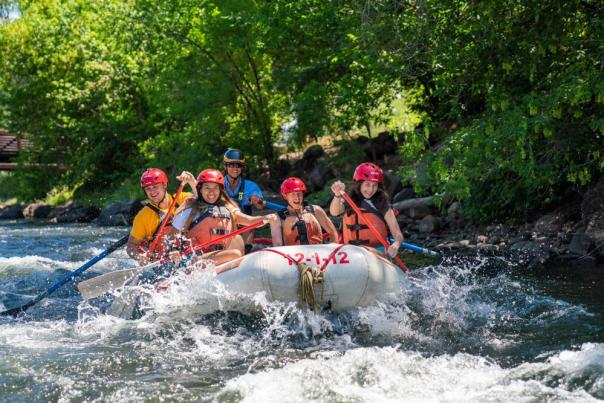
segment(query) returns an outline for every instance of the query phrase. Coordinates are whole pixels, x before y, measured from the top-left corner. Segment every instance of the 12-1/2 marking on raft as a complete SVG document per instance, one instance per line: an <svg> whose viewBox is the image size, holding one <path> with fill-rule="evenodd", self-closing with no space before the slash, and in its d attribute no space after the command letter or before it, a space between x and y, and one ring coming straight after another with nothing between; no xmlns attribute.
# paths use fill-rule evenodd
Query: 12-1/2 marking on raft
<svg viewBox="0 0 604 403"><path fill-rule="evenodd" d="M314 259L316 264L325 263L328 261L328 257L321 258L317 252L314 252L310 257L306 257L303 253L295 253L293 256L293 260L298 264L303 261L310 262ZM338 252L329 259L333 264L351 264L350 260L348 258L348 254L344 251ZM287 259L290 266L293 264L292 260Z"/></svg>

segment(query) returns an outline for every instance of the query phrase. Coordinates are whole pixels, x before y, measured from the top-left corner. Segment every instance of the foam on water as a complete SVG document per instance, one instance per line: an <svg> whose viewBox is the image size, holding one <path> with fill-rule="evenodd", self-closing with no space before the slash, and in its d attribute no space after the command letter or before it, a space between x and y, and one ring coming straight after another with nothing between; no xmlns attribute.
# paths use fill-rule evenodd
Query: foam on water
<svg viewBox="0 0 604 403"><path fill-rule="evenodd" d="M28 274L38 271L53 271L59 268L71 268L76 264L72 262L59 261L40 256L27 255L22 257L12 257L6 258L0 257L0 276L4 277Z"/></svg>
<svg viewBox="0 0 604 403"><path fill-rule="evenodd" d="M431 401L436 402L533 401L537 400L564 401L596 401L596 397L604 396L604 380L602 364L604 345L584 345L580 351L564 351L542 364L524 364L517 368L505 369L486 358L460 353L454 355L428 356L391 347L377 348L359 348L342 353L328 352L315 353L308 358L280 367L256 373L249 373L229 381L217 396L218 400L241 400L245 402L277 401L288 402L323 401ZM594 361L599 362L599 374L594 377L590 394L581 389L567 388L568 382L574 378L583 377L586 370ZM544 373L551 377L555 374L566 381L556 385L545 379ZM590 368L589 373L596 373Z"/></svg>
<svg viewBox="0 0 604 403"><path fill-rule="evenodd" d="M124 320L104 314L100 303L82 302L71 284L33 308L21 319L0 316L0 396L8 400L92 401L173 400L262 401L586 401L604 398L604 354L602 313L572 301L543 293L529 277L516 277L506 270L480 273L489 263L486 259L465 263L448 263L414 272L416 280L403 282L399 293L380 303L337 314L325 310L317 315L292 303L270 302L264 293L251 296L230 294L210 269L177 274L167 290L156 293L151 286L138 287L148 295L144 300L145 315L139 320ZM102 250L113 237L108 230L108 241L87 241L52 256L41 250L26 250L18 256L0 258L0 276L8 275L10 283L39 290L66 273L62 269L72 270ZM132 266L123 249L100 262L90 271L103 272ZM82 229L66 227L67 238L80 236ZM19 236L27 237L28 228L21 228ZM0 288L8 292L6 282Z"/></svg>

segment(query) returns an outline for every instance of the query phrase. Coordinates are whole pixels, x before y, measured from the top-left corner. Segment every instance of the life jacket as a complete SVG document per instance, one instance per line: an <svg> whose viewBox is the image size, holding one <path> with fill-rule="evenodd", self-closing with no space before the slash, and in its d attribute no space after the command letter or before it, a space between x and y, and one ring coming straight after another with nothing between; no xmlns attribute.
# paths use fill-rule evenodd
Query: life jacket
<svg viewBox="0 0 604 403"><path fill-rule="evenodd" d="M233 230L234 224L233 216L230 210L225 206L195 202L185 223L183 230L184 234L191 240L193 247L212 240L229 233ZM228 239L216 244L203 248L204 252L219 250L223 250Z"/></svg>
<svg viewBox="0 0 604 403"><path fill-rule="evenodd" d="M155 240L158 236L163 238L170 232L171 226L174 216L174 214L170 217L160 233L159 230L163 221L165 217L166 212L162 211L159 207L153 204L152 204L147 200L142 202L143 206L148 208L156 214L159 220L159 223L147 243L147 247L148 246L152 245ZM162 255L166 250L166 245L162 242L158 242L153 253L158 256ZM179 204L177 200L175 208L178 208L180 204ZM173 201L174 199L174 195L172 195Z"/></svg>
<svg viewBox="0 0 604 403"><path fill-rule="evenodd" d="M344 244L348 244L370 246L377 246L381 245L380 241L375 237L367 225L359 217L353 210L349 214L345 214L343 221L343 240ZM359 208L372 225L385 240L389 233L387 224L384 215L371 204L364 200L359 203Z"/></svg>
<svg viewBox="0 0 604 403"><path fill-rule="evenodd" d="M239 189L235 197L233 198L241 209L243 213L248 215L252 215L253 210L251 205L243 205L243 201L245 194L245 180L242 175L239 176L240 184ZM224 175L225 179L228 184L226 187L228 190L230 187L230 183L228 177L225 171Z"/></svg>
<svg viewBox="0 0 604 403"><path fill-rule="evenodd" d="M299 245L318 244L322 243L322 229L314 214L314 206L305 203L304 208L301 214L292 213L286 209L278 213L282 221L282 232L284 245Z"/></svg>

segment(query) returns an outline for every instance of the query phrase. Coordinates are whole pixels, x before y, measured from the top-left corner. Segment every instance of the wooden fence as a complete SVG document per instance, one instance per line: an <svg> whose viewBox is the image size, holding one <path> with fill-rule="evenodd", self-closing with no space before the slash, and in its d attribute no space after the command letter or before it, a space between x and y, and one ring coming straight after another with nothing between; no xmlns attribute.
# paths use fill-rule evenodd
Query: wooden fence
<svg viewBox="0 0 604 403"><path fill-rule="evenodd" d="M31 146L31 142L27 139L19 138L16 135L0 129L0 170L14 170L17 164L13 162L14 159L22 150Z"/></svg>

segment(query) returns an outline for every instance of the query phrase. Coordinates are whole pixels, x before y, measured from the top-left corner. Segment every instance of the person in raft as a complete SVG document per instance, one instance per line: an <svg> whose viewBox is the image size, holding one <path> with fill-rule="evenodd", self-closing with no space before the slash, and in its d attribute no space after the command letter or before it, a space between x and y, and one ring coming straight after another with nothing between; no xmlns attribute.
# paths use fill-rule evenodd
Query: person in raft
<svg viewBox="0 0 604 403"><path fill-rule="evenodd" d="M304 195L307 191L305 183L300 179L296 177L289 177L282 182L281 189L281 194L287 203L287 208L283 211L279 213L281 226L281 231L275 232L271 231L273 238L273 245L278 246L282 245L319 244L323 242L322 229L326 231L329 235L331 243L338 243L338 235L335 227L323 209L319 206L310 204L304 201Z"/></svg>
<svg viewBox="0 0 604 403"><path fill-rule="evenodd" d="M270 214L263 216L253 217L243 213L226 193L224 175L216 169L206 169L201 172L197 179L197 189L198 195L196 199L191 199L179 210L172 223L171 235L180 234L189 239L192 247L195 247L211 240L227 234L235 229L237 224L245 226L261 221L265 223L271 223L271 227L279 228L279 217L275 214ZM244 245L241 236L237 235L203 249L203 258L211 260L216 264L220 264L242 256L244 252Z"/></svg>
<svg viewBox="0 0 604 403"><path fill-rule="evenodd" d="M263 199L262 191L256 183L243 177L242 173L245 166L245 158L243 153L240 149L229 148L224 154L223 159L225 174L225 186L226 192L231 199L235 201L243 213L249 215L253 215L253 206L257 209L263 209L266 203ZM252 249L251 241L253 238L254 230L241 234L247 251Z"/></svg>
<svg viewBox="0 0 604 403"><path fill-rule="evenodd" d="M395 241L389 246L387 253L392 257L396 256L404 239L393 210L390 205L387 194L382 188L383 178L383 172L379 166L367 162L359 165L354 171L353 178L355 185L348 193L351 198L385 240L390 233ZM345 206L342 194L345 190L345 185L341 181L337 181L330 187L335 196L331 202L329 210L331 215L335 217L344 214L343 223L343 243L350 244L368 246L384 251L382 245L356 213L349 206Z"/></svg>
<svg viewBox="0 0 604 403"><path fill-rule="evenodd" d="M129 256L137 260L141 266L151 261L159 259L167 248L161 238L151 256L147 253L149 247L157 237L164 237L171 227L168 222L160 234L157 232L174 198L167 190L169 180L165 172L157 168L150 168L144 171L140 179L140 185L147 198L142 209L135 216L127 244L126 250ZM177 207L183 204L186 200L197 197L195 176L184 170L176 179L184 181L192 188L193 193L181 192L176 201Z"/></svg>

